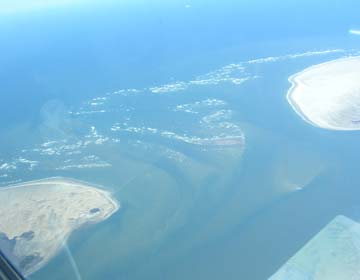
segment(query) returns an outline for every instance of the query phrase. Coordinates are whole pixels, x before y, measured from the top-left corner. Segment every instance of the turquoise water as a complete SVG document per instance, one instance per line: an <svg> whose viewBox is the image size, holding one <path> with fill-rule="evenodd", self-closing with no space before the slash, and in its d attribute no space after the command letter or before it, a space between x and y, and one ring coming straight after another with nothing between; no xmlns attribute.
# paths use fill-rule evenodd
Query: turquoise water
<svg viewBox="0 0 360 280"><path fill-rule="evenodd" d="M0 185L5 186L14 182L57 176L76 178L104 186L120 201L123 208L105 222L78 230L67 241L76 266L65 249L45 267L33 275L32 279L76 279L80 275L84 279L267 279L329 221L339 214L358 219L358 132L334 132L312 127L296 115L286 100L289 76L311 65L349 55L359 55L359 37L348 35L348 29L357 25L355 2L318 4L275 1L270 7L259 1L254 3L227 1L174 2L165 4L159 0L151 5L140 2L116 4L110 1L101 4L95 2L74 7L6 16L1 20L2 52L0 75L2 82L2 125L0 159ZM272 57L266 60L252 60Z"/></svg>

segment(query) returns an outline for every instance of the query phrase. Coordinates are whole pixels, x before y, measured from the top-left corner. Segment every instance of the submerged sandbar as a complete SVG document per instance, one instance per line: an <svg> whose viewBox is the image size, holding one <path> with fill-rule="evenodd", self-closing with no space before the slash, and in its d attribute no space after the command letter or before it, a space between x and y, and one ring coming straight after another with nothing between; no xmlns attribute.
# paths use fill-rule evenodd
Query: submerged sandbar
<svg viewBox="0 0 360 280"><path fill-rule="evenodd" d="M58 253L71 233L85 224L101 222L109 217L119 209L120 205L107 191L84 182L71 179L57 177L27 182L2 188L0 188L0 247L24 275L29 275L39 269Z"/></svg>
<svg viewBox="0 0 360 280"><path fill-rule="evenodd" d="M339 59L316 65L306 69L301 72L294 75L289 78L292 86L288 92L287 97L288 101L294 110L306 121L315 126L332 130L360 130L360 56Z"/></svg>

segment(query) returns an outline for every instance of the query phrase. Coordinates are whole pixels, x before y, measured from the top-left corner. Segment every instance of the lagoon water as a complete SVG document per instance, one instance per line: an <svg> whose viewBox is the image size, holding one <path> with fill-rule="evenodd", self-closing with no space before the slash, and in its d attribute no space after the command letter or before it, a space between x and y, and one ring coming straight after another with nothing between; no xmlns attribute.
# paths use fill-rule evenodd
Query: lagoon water
<svg viewBox="0 0 360 280"><path fill-rule="evenodd" d="M356 1L347 1L341 6L331 4L326 6L305 1L300 4L287 4L277 0L271 7L261 1L250 4L227 0L220 3L216 1L173 1L169 4L157 1L151 5L141 1L117 3L110 1L71 4L62 6L4 13L0 21L1 41L1 81L0 186L57 176L72 178L103 186L120 202L121 208L105 221L79 229L71 235L65 248L43 268L31 275L31 279L141 279L267 279L317 233L337 215L344 215L356 221L360 219L358 131L327 131L306 123L293 111L286 99L290 76L312 65L360 53L360 37L347 31L357 26ZM306 24L302 19L305 13L307 17Z"/></svg>

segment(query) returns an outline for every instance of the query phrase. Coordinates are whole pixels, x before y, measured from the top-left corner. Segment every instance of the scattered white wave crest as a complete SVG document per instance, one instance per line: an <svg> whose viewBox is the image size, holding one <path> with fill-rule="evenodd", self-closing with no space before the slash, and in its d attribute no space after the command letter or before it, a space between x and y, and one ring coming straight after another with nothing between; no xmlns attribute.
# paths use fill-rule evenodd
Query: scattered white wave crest
<svg viewBox="0 0 360 280"><path fill-rule="evenodd" d="M259 58L247 61L246 63L249 64L258 64L276 62L284 60L301 58L304 57L308 57L321 55L325 55L339 53L343 53L347 52L343 49L327 49L329 50L313 51L309 51L301 53L290 54L281 56L272 56L263 58Z"/></svg>
<svg viewBox="0 0 360 280"><path fill-rule="evenodd" d="M61 170L66 171L64 170L81 169L86 169L103 168L107 168L112 166L111 164L105 161L100 159L98 156L94 155L89 155L84 157L79 160L75 160L71 159L67 160L64 162L65 164L54 169L57 170Z"/></svg>
<svg viewBox="0 0 360 280"><path fill-rule="evenodd" d="M181 111L182 112L195 114L199 114L200 112L199 111L203 109L209 109L219 107L223 107L227 105L228 104L224 101L219 99L207 99L199 101L198 101L191 103L177 105L174 109L175 112Z"/></svg>
<svg viewBox="0 0 360 280"><path fill-rule="evenodd" d="M350 34L355 35L360 35L360 29L350 29L349 32Z"/></svg>

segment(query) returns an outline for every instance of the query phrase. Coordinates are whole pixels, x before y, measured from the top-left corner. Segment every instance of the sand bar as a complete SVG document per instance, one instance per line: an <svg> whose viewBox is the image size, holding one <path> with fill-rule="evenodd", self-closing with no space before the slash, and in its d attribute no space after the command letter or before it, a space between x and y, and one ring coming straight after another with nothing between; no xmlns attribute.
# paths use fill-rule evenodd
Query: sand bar
<svg viewBox="0 0 360 280"><path fill-rule="evenodd" d="M290 77L289 80L292 85L288 92L287 97L288 101L294 110L306 121L312 125L326 129L335 130L360 130L360 56L339 59L313 66L302 71Z"/></svg>
<svg viewBox="0 0 360 280"><path fill-rule="evenodd" d="M106 219L118 210L120 206L110 193L102 189L77 180L56 177L42 180L27 182L2 188L0 188L0 247L4 252L14 263L24 275L29 275L45 265L48 261L56 255L65 243L71 232L86 224L97 223Z"/></svg>

